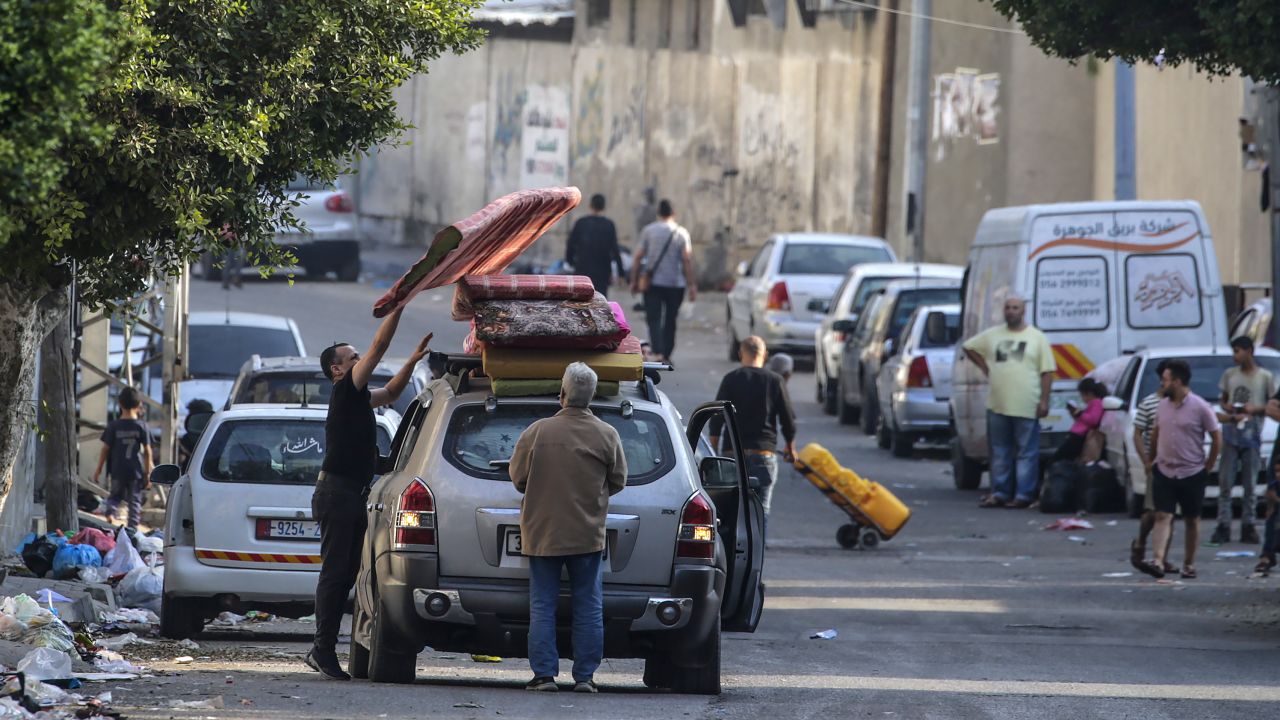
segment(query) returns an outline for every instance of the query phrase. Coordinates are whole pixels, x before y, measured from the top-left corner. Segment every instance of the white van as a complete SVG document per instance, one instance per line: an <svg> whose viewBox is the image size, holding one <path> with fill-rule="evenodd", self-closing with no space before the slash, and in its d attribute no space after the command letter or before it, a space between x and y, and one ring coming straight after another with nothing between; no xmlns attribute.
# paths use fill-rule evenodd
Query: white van
<svg viewBox="0 0 1280 720"><path fill-rule="evenodd" d="M962 293L962 342L1003 320L1003 301L1013 293L1027 298L1027 321L1046 333L1058 364L1048 416L1041 421L1041 455L1049 454L1060 444L1072 422L1065 403L1075 398L1077 381L1097 365L1143 348L1197 345L1217 346L1227 342L1227 323L1220 277L1210 231L1200 206L1192 201L1108 201L997 208L987 212L980 223L969 256ZM977 488L987 459L986 415L987 379L957 345L951 402L956 434L952 455L957 488Z"/></svg>

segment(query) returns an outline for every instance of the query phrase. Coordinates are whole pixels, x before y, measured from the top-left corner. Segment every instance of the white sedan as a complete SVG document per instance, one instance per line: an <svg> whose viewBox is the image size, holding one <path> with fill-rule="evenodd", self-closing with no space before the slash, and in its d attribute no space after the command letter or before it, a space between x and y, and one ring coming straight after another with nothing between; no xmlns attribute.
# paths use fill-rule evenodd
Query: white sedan
<svg viewBox="0 0 1280 720"><path fill-rule="evenodd" d="M1128 511L1133 518L1141 514L1147 483L1145 471L1133 446L1133 424L1140 401L1159 388L1159 379L1154 371L1161 361L1168 359L1183 359L1191 366L1191 390L1211 402L1217 411L1221 394L1219 384L1223 372L1234 365L1230 347L1216 348L1200 346L1151 349L1115 359L1098 367L1090 375L1105 382L1112 397L1104 401L1109 411L1104 414L1101 430L1106 434L1106 460L1116 471L1117 477L1124 486ZM1263 424L1260 476L1269 465L1272 449L1277 433L1277 422L1267 418ZM1260 347L1255 354L1258 364L1274 373L1280 381L1280 352ZM1216 502L1219 494L1216 469L1206 492L1206 500ZM1236 484L1232 497L1240 497L1240 487ZM1258 487L1266 487L1264 478Z"/></svg>

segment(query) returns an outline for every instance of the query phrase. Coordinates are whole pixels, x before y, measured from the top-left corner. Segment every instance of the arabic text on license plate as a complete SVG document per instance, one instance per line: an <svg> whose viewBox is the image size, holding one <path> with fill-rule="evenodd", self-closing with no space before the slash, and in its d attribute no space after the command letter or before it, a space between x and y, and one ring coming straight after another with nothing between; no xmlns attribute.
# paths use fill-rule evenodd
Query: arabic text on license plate
<svg viewBox="0 0 1280 720"><path fill-rule="evenodd" d="M268 536L272 538L312 540L318 540L320 537L319 524L313 521L281 520L271 520L269 528Z"/></svg>

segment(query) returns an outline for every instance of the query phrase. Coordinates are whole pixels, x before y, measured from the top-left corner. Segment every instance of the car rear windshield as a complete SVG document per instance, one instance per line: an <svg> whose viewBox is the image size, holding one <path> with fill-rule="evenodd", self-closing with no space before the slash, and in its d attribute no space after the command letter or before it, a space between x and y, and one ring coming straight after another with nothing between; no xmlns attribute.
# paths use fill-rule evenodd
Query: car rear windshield
<svg viewBox="0 0 1280 720"><path fill-rule="evenodd" d="M871 262L885 262L893 260L884 248L845 245L790 243L785 246L781 262L779 273L786 275L843 275L853 265Z"/></svg>
<svg viewBox="0 0 1280 720"><path fill-rule="evenodd" d="M900 293L892 315L889 328L885 337L898 338L915 309L922 305L947 304L960 303L960 288L922 288L905 290Z"/></svg>
<svg viewBox="0 0 1280 720"><path fill-rule="evenodd" d="M318 370L309 372L287 373L275 372L259 375L241 386L232 403L302 404L303 400L310 405L327 405L332 393L333 383ZM413 392L407 387L393 405L400 414L404 415L413 398ZM385 386L392 378L386 374L376 374L370 378L370 388Z"/></svg>
<svg viewBox="0 0 1280 720"><path fill-rule="evenodd" d="M325 447L325 424L323 420L283 419L246 420L225 421L217 429L205 453L200 470L203 477L211 481L260 484L287 484L314 485L323 462ZM391 439L384 426L377 427L377 441L380 454L388 454Z"/></svg>
<svg viewBox="0 0 1280 720"><path fill-rule="evenodd" d="M511 481L506 469L492 467L489 462L510 460L519 435L534 421L551 416L561 408L555 404L503 403L493 412L487 412L482 405L461 406L454 411L446 435L444 450L447 460L455 467L471 476L493 480ZM635 411L630 418L624 418L616 408L592 407L594 414L618 430L628 467L628 486L643 485L663 476L674 464L674 454L663 418L655 413Z"/></svg>
<svg viewBox="0 0 1280 720"><path fill-rule="evenodd" d="M926 349L946 348L954 346L960 335L960 317L959 313L941 313L945 318L946 337L942 342L930 341L927 330L921 334L920 347Z"/></svg>
<svg viewBox="0 0 1280 720"><path fill-rule="evenodd" d="M1231 355L1214 356L1182 357L1190 365L1191 375L1191 390L1209 402L1216 403L1221 400L1220 380L1225 371L1235 365ZM1148 360L1148 370L1143 373L1138 401L1157 390L1159 386L1159 379L1154 372L1152 363L1159 363L1156 359ZM1255 356L1256 363L1276 375L1280 375L1280 357L1270 356ZM1114 392L1116 388L1108 388L1108 392Z"/></svg>
<svg viewBox="0 0 1280 720"><path fill-rule="evenodd" d="M266 357L297 356L300 351L294 336L288 329L280 329L231 325L191 325L188 331L189 341L188 370L193 378L235 378L246 361L254 354Z"/></svg>

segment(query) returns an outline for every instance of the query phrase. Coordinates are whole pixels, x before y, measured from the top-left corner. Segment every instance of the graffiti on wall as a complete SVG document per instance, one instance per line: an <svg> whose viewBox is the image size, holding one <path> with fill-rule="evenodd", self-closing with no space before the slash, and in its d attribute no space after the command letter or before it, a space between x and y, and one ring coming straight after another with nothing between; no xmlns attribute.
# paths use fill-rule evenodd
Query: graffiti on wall
<svg viewBox="0 0 1280 720"><path fill-rule="evenodd" d="M633 138L643 138L645 123L644 103L645 89L640 85L635 85L631 89L627 100L620 109L611 115L609 138L606 152L611 153L617 148Z"/></svg>
<svg viewBox="0 0 1280 720"><path fill-rule="evenodd" d="M579 158L587 158L599 152L602 143L603 131L603 104L604 98L603 75L604 65L603 60L597 60L594 72L585 77L579 90L579 103L574 131L576 136L574 157Z"/></svg>
<svg viewBox="0 0 1280 720"><path fill-rule="evenodd" d="M521 143L521 188L530 188L566 185L568 176L570 109L569 94L566 88L540 85L529 85L526 89L527 100L524 108Z"/></svg>
<svg viewBox="0 0 1280 720"><path fill-rule="evenodd" d="M510 151L521 140L524 111L527 100L527 89L518 86L512 73L508 72L503 74L497 81L495 91L495 107L493 124L489 172L491 183L496 187L502 187L501 178L507 177L510 164Z"/></svg>
<svg viewBox="0 0 1280 720"><path fill-rule="evenodd" d="M933 91L932 140L936 147L937 160L943 160L952 143L970 138L980 145L993 144L999 141L998 125L1000 77L998 73L983 73L971 68L956 68L955 72L938 74L934 78Z"/></svg>

